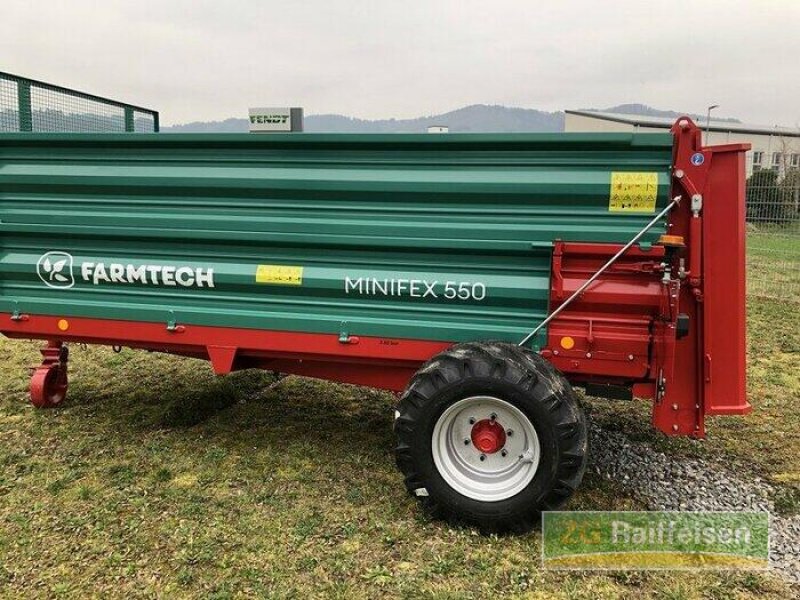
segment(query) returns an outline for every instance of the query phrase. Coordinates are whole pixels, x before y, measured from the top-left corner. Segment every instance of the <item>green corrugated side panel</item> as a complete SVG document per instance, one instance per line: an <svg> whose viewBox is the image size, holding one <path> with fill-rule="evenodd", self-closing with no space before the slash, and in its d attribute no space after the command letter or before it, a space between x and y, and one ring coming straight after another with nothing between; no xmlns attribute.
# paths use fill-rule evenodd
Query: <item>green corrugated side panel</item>
<svg viewBox="0 0 800 600"><path fill-rule="evenodd" d="M621 171L656 173L658 178L657 208L666 205L673 140L669 134L389 134L138 135L0 134L0 310L127 320L326 333L451 341L487 339L518 341L547 315L553 240L627 243L653 215L609 212L610 173ZM215 288L83 281L81 264L101 263L136 267L152 265L213 269ZM47 287L37 273L37 264L47 251L65 252L73 257L75 285L69 289ZM256 283L257 265L303 266L302 286ZM417 281L417 293L391 294L391 280ZM652 243L664 229L656 226L643 241Z"/></svg>

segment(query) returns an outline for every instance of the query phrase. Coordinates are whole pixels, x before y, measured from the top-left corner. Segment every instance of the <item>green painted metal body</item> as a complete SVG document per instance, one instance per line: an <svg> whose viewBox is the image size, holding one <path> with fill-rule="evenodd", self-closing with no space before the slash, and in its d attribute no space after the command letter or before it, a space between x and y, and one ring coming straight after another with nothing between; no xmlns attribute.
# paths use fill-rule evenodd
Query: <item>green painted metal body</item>
<svg viewBox="0 0 800 600"><path fill-rule="evenodd" d="M11 134L0 136L0 311L259 329L449 341L489 339L518 341L547 315L553 240L626 243L653 215L609 212L610 177L613 171L658 173L657 209L667 204L673 143L670 134L370 135L330 134L200 135L138 135ZM213 287L96 280L92 266L85 281L83 264L124 267L164 266L213 272ZM42 256L51 250L72 255L74 286L50 287L42 280ZM258 265L303 266L302 285L256 282ZM664 229L656 226L643 241L651 244Z"/></svg>

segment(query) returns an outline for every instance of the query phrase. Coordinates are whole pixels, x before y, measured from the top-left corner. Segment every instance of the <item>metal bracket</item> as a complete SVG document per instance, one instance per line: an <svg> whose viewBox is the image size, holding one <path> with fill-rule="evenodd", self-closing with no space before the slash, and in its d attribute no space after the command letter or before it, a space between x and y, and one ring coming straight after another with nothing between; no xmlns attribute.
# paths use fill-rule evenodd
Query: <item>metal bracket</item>
<svg viewBox="0 0 800 600"><path fill-rule="evenodd" d="M185 331L185 327L178 324L176 315L174 310L169 310L167 323L166 330L171 333L182 333Z"/></svg>
<svg viewBox="0 0 800 600"><path fill-rule="evenodd" d="M20 311L16 309L15 309L12 314L10 318L13 321L17 322L21 322L28 321L29 319L29 315L20 313Z"/></svg>
<svg viewBox="0 0 800 600"><path fill-rule="evenodd" d="M338 341L342 344L349 344L354 345L360 343L360 338L356 336L350 336L347 330L347 322L342 322L340 327L340 331Z"/></svg>
<svg viewBox="0 0 800 600"><path fill-rule="evenodd" d="M171 333L182 333L185 331L185 327L177 324L176 320L170 320L167 324L166 330Z"/></svg>
<svg viewBox="0 0 800 600"><path fill-rule="evenodd" d="M656 384L656 392L655 403L660 404L664 397L666 393L666 388L667 382L663 375L663 369L659 369L659 372Z"/></svg>
<svg viewBox="0 0 800 600"><path fill-rule="evenodd" d="M701 194L694 194L691 198L691 211L695 216L699 215L700 211L702 210L703 204L703 198Z"/></svg>

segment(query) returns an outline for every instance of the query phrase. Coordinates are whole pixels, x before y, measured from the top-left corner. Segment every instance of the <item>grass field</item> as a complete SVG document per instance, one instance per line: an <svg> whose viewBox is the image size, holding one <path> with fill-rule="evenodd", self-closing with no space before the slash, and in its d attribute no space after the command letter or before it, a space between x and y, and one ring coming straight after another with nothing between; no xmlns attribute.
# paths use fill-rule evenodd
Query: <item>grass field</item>
<svg viewBox="0 0 800 600"><path fill-rule="evenodd" d="M536 598L687 598L789 598L792 594L776 577L754 573L626 573L574 574L540 570L540 533L516 537L484 537L469 529L456 529L425 519L405 491L391 455L393 396L371 390L290 377L273 386L268 373L246 372L216 380L204 362L126 350L118 355L106 348L72 348L72 383L68 403L58 410L36 411L27 403L27 366L39 363L38 344L1 339L0 344L0 596L5 597L349 597L482 597L498 594ZM596 420L674 453L718 457L746 471L764 475L779 485L779 506L788 513L800 511L800 443L800 313L795 306L760 299L749 304L749 394L756 411L750 417L711 420L708 441L671 440L650 431L648 405L590 399L586 404ZM571 509L643 509L613 484L588 473Z"/></svg>
<svg viewBox="0 0 800 600"><path fill-rule="evenodd" d="M786 598L786 588L771 576L756 574L623 574L580 575L541 571L539 567L540 536L484 537L469 529L456 529L424 519L405 490L393 464L391 424L392 396L370 390L291 377L269 390L270 375L246 371L224 380L214 380L205 363L140 352L74 348L72 395L65 408L38 412L27 404L25 366L37 362L36 344L2 340L0 380L0 593L6 597L169 596L230 598L251 596L280 597L484 597L492 593L569 598ZM571 506L576 509L642 508L612 485L589 473Z"/></svg>

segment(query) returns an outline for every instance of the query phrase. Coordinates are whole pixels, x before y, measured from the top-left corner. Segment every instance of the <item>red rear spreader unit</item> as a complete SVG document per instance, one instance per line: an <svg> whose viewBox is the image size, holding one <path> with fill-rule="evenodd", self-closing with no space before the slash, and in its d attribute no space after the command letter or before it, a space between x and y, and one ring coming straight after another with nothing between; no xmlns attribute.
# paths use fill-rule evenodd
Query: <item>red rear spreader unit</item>
<svg viewBox="0 0 800 600"><path fill-rule="evenodd" d="M540 511L561 507L582 479L588 447L586 422L572 386L585 387L590 394L652 401L653 426L669 435L705 436L705 416L744 414L751 410L745 396L745 144L703 147L699 128L683 117L671 129L672 164L653 177L664 194L643 216L622 207L594 206L595 192L615 185L600 151L633 152L652 137L614 134L581 155L581 183L555 181L571 171L557 162L577 144L593 144L591 136L480 138L476 136L377 136L369 140L308 135L202 139L209 149L236 143L225 185L242 191L218 211L201 247L141 211L164 212L157 194L184 194L210 206L221 193L216 162L191 176L190 166L189 136L142 136L175 155L172 174L153 183L158 153L142 151L128 166L121 157L138 143L134 137L87 141L82 138L14 138L15 147L0 154L0 192L5 203L29 193L59 207L47 185L59 184L78 210L94 211L63 234L63 252L32 251L38 228L45 237L57 223L19 208L3 213L3 236L16 235L15 250L4 253L5 272L21 279L3 286L2 333L8 337L45 339L44 360L31 377L31 400L38 407L62 405L67 389L68 341L159 351L210 360L217 374L255 367L402 392L395 419L397 461L408 489L432 513L490 530L524 530L534 524ZM118 223L140 223L140 246L148 248L150 231L170 231L170 257L214 247L220 260L204 271L192 259L168 268L165 256L149 281L134 249L118 259L122 245L106 250L93 241L93 231L113 226ZM231 310L250 300L245 283L258 287L264 312L287 306L294 312L272 328L245 321L236 327L193 315L194 305L180 306L179 286L210 302L229 289ZM554 218L555 208L527 221L539 188L574 203L576 219L594 215L607 231L556 232L543 243L525 241ZM375 264L400 276L340 276L331 263L353 260L368 270L371 257L359 255L368 243L380 248ZM221 236L226 222L247 215L254 232L246 247ZM64 159L65 169L33 180L32 168L51 169L50 162L30 158L42 144ZM329 140L360 165L344 196L342 156L325 154ZM326 174L311 170L288 192L301 146ZM464 194L457 207L457 227L442 233L448 219L438 199L455 192ZM113 171L121 186L93 205L82 194L102 195L104 173ZM92 312L122 289L131 312L111 306L104 318ZM401 191L398 177L380 170L393 160L416 179ZM531 250L550 267L539 274L526 270L522 255ZM392 215L402 210L409 220L428 214L411 236ZM103 201L137 205L123 215L105 214ZM309 211L312 230L291 229L301 209ZM494 187L476 182L500 157L507 162L491 174ZM418 324L404 314L425 302L431 303ZM323 201L344 203L330 226ZM273 244L268 266L256 258L260 244ZM481 231L469 247L452 230ZM135 317L148 311L157 300L165 318ZM522 314L538 300L544 308L540 316ZM426 231L436 249L415 247ZM442 176L424 169L439 155ZM186 192L201 177L209 191ZM113 240L135 240L133 225ZM93 161L93 171L80 171L80 160ZM403 248L388 248L390 238L403 240ZM327 313L311 314L324 300ZM370 144L371 159L356 144ZM376 308L361 321L352 315ZM110 267L98 276L105 254ZM430 335L407 334L416 326ZM634 186L633 196L650 193ZM385 199L396 190L396 205ZM322 251L304 251L318 242ZM227 313L214 304L214 316Z"/></svg>

